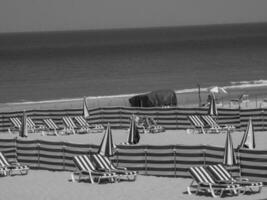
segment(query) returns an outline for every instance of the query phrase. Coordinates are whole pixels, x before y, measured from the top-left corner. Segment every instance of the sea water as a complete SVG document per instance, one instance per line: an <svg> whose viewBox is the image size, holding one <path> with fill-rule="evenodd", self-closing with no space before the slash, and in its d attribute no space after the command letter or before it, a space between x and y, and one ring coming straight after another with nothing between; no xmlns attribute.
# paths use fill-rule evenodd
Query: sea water
<svg viewBox="0 0 267 200"><path fill-rule="evenodd" d="M181 91L185 89L196 88L198 84L202 87L219 86L227 86L232 87L237 85L252 84L266 84L267 74L267 24L236 24L234 25L200 26L192 27L171 27L140 29L106 30L77 31L30 33L10 33L0 34L0 102L12 102L72 98L88 96L114 95L145 92L158 89L172 89Z"/></svg>

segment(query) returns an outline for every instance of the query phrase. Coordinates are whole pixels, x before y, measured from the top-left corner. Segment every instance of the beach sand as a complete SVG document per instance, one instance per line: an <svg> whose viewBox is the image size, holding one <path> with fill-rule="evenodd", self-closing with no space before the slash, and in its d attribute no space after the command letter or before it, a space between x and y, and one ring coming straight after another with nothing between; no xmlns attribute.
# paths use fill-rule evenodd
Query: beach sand
<svg viewBox="0 0 267 200"><path fill-rule="evenodd" d="M211 196L201 195L187 195L186 188L191 182L191 178L171 178L138 175L136 182L122 182L111 184L91 184L84 182L79 183L70 181L70 172L55 172L43 170L30 170L29 174L24 176L3 177L0 179L1 199L9 200L18 199L24 200L33 199L48 200L61 199L65 200L74 199L93 199L102 200L111 199L122 200L126 199L131 200L149 199L158 200L166 199L170 200L185 199L211 199ZM139 144L162 145L175 144L191 145L204 144L219 146L224 146L226 134L188 134L182 130L175 130L157 134L142 134L141 139ZM83 144L83 143L100 144L103 133L97 134L76 135L64 136L43 136L36 134L30 134L25 140L39 139L53 141L64 141ZM126 130L112 130L115 145L126 141L128 135ZM266 144L267 134L264 132L256 132L256 149L266 149ZM246 195L241 195L237 197L231 197L231 199L264 199L267 195L267 189L264 187L260 194ZM242 132L232 132L234 146L238 145L242 136ZM17 135L3 134L1 138L12 138Z"/></svg>
<svg viewBox="0 0 267 200"><path fill-rule="evenodd" d="M17 176L1 178L0 182L1 192L1 199L6 200L12 200L16 199L25 200L31 199L46 200L56 200L60 199L65 200L71 200L75 199L84 200L92 199L101 200L144 200L142 199L161 200L166 199L170 200L187 199L214 199L208 195L188 195L186 191L187 186L191 183L191 179L177 178L170 178L146 176L138 175L136 182L122 182L110 184L90 184L86 182L70 182L70 172L56 172L41 170L31 170L28 175L22 176ZM231 199L238 199L242 200L257 199L263 199L267 197L267 189L265 186L261 193L250 195L241 195L228 198Z"/></svg>
<svg viewBox="0 0 267 200"><path fill-rule="evenodd" d="M167 130L166 132L154 134L140 134L141 138L138 144L141 145L199 145L201 144L213 146L219 146L224 147L226 138L226 134L187 134L185 130ZM72 143L83 144L94 144L99 145L103 137L103 133L88 134L78 135L55 136L42 136L39 134L34 134L30 133L27 138L20 138L26 140L33 140L37 139L51 141L63 141ZM255 132L256 148L254 149L261 150L267 150L267 146L266 143L267 139L267 135L266 130L262 132ZM119 144L127 141L128 135L128 130L112 130L112 133L114 144ZM240 131L236 131L231 134L233 141L234 148L240 144L241 139L243 136L244 132ZM11 138L18 137L18 134L10 134L6 133L1 135L1 139L7 138Z"/></svg>

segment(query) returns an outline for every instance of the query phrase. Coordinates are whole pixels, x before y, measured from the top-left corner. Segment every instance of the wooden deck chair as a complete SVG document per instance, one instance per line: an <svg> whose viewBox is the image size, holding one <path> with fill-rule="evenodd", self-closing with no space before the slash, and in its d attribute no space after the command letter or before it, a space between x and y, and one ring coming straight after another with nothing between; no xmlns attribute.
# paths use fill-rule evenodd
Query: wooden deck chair
<svg viewBox="0 0 267 200"><path fill-rule="evenodd" d="M240 191L241 187L237 184L229 183L216 183L215 181L210 175L206 169L202 166L197 166L199 167L191 167L189 170L190 175L191 175L193 180L188 188L187 187L188 194L192 194L194 188L197 195L200 192L210 193L213 197L222 197L223 194L227 192L231 194L232 195L238 195Z"/></svg>
<svg viewBox="0 0 267 200"><path fill-rule="evenodd" d="M234 183L238 184L243 188L245 189L244 194L246 191L255 192L260 192L262 188L263 184L262 182L256 182L250 181L246 178L241 178L243 177L238 178L234 178L227 170L223 165L219 164L217 165L208 165L207 168L214 178L216 182L220 182L220 183L224 182L229 183Z"/></svg>
<svg viewBox="0 0 267 200"><path fill-rule="evenodd" d="M104 170L109 172L113 172L117 174L118 174L118 180L127 178L126 179L128 180L135 181L137 176L137 172L135 171L130 171L125 168L123 168L115 167L111 161L105 156L98 154L93 154L92 157L92 159L95 164L97 168L97 169Z"/></svg>
<svg viewBox="0 0 267 200"><path fill-rule="evenodd" d="M74 171L71 175L73 178L74 181L75 179L75 175L78 175L78 181L81 181L84 177L87 179L89 179L92 184L96 181L95 180L99 183L102 181L100 180L107 180L111 182L115 182L117 179L117 175L114 173L106 172L102 171L98 171L93 164L90 159L90 156L88 155L80 155L74 157L74 163L77 169L78 170Z"/></svg>
<svg viewBox="0 0 267 200"><path fill-rule="evenodd" d="M204 123L198 115L189 115L188 118L191 123L194 127L194 128L198 133L202 133L204 134L206 133L205 129L205 125Z"/></svg>
<svg viewBox="0 0 267 200"><path fill-rule="evenodd" d="M0 167L5 170L6 170L7 174L10 175L14 175L18 173L19 171L19 174L24 175L28 174L29 168L29 167L25 165L21 165L17 162L8 162L8 161L2 153L1 151L0 154Z"/></svg>
<svg viewBox="0 0 267 200"><path fill-rule="evenodd" d="M78 129L78 128L74 122L73 121L71 117L66 116L62 118L63 120L63 122L65 126L65 133L68 134L75 134Z"/></svg>
<svg viewBox="0 0 267 200"><path fill-rule="evenodd" d="M103 125L100 124L90 125L83 116L75 116L74 118L75 120L78 124L81 129L82 130L83 130L89 133L96 133L103 132L104 130L104 129Z"/></svg>
<svg viewBox="0 0 267 200"><path fill-rule="evenodd" d="M48 131L52 131L52 134L50 133L46 135L54 135L63 134L63 129L57 126L54 121L50 118L46 119L43 119L45 126L46 124L47 130Z"/></svg>

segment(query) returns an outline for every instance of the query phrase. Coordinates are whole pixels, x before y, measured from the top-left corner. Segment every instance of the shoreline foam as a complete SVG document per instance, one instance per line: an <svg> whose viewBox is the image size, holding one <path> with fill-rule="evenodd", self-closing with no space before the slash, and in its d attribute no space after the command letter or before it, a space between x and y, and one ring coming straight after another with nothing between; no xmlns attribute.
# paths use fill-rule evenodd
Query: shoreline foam
<svg viewBox="0 0 267 200"><path fill-rule="evenodd" d="M232 85L220 86L222 88L230 90L245 89L258 88L267 87L267 80L253 80L251 81L230 82L231 84ZM82 97L78 97L76 98L53 99L51 100L33 101L17 102L3 103L1 104L8 105L21 105L34 104L55 103L67 102L80 101L84 98ZM86 96L87 100L107 99L120 98L125 98L146 93L147 92L143 92L143 93L120 94L116 95L112 95L94 96ZM175 90L175 93L178 94L194 93L198 92L198 88L189 88L187 89ZM212 85L211 87L201 88L200 87L201 92L208 92L209 88L213 87Z"/></svg>

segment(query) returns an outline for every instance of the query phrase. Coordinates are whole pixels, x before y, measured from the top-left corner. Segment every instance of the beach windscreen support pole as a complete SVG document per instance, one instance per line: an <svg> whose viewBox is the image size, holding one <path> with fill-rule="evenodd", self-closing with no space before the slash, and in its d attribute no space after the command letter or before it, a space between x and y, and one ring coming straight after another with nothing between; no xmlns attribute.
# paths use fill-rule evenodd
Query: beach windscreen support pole
<svg viewBox="0 0 267 200"><path fill-rule="evenodd" d="M197 84L198 90L198 95L199 107L201 107L201 97L200 84L199 83Z"/></svg>

